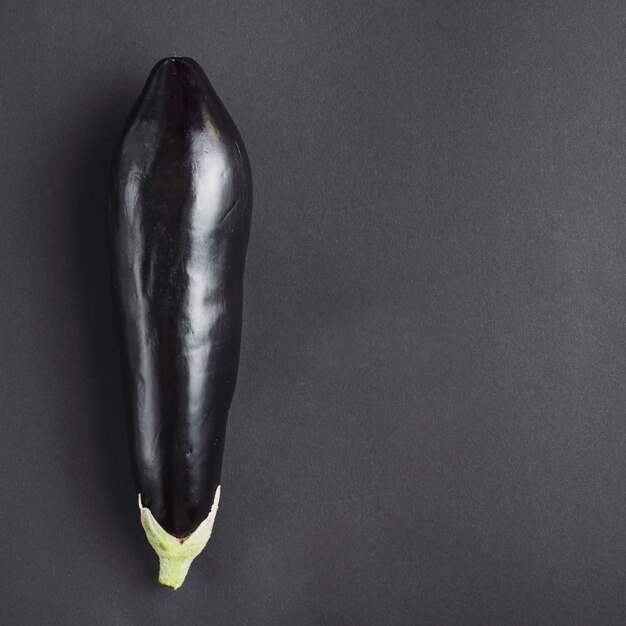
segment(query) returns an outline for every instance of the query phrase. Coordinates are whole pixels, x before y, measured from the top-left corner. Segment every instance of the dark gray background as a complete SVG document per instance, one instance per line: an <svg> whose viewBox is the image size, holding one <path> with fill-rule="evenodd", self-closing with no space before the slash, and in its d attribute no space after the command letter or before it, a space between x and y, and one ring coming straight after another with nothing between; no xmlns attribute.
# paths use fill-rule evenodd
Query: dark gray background
<svg viewBox="0 0 626 626"><path fill-rule="evenodd" d="M153 624L623 624L626 620L626 63L626 11L623 2L346 2L309 0L249 2L5 2L0 5L0 350L0 621L4 624L114 625ZM246 277L245 318L240 376L229 424L221 504L213 538L182 589L174 593L156 585L156 560L142 534L127 457L105 243L106 176L113 143L153 63L174 51L198 59L239 126L254 166L255 206Z"/></svg>

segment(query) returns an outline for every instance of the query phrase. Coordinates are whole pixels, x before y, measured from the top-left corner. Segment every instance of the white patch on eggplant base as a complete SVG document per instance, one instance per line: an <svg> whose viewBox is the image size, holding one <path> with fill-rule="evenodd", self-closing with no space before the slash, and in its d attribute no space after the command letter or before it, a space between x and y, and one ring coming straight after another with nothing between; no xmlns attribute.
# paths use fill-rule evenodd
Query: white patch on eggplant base
<svg viewBox="0 0 626 626"><path fill-rule="evenodd" d="M137 495L141 517L141 522L149 542L157 554L160 562L159 583L177 590L183 583L193 560L204 548L211 535L218 507L220 496L220 485L216 490L212 507L206 519L189 535L182 539L171 535L161 527L148 508L142 506L141 494Z"/></svg>

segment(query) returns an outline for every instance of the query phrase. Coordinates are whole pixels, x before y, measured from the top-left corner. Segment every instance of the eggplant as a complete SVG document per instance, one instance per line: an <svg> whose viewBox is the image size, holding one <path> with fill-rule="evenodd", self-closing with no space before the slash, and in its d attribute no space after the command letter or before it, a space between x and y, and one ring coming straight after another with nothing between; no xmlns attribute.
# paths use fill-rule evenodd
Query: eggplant
<svg viewBox="0 0 626 626"><path fill-rule="evenodd" d="M237 378L242 324L243 280L252 209L252 179L247 153L237 128L200 66L193 59L173 56L156 63L128 119L112 160L108 200L108 242L115 306L121 332L122 372L132 467L144 531L160 559L159 582L176 589L183 583L191 562L204 547L211 533L220 496L220 479L226 427Z"/></svg>

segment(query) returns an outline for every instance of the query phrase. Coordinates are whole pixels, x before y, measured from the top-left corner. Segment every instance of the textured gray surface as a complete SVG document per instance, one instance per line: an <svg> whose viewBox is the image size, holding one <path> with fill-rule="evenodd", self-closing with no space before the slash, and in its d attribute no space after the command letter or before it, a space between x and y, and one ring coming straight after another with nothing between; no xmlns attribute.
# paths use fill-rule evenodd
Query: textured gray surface
<svg viewBox="0 0 626 626"><path fill-rule="evenodd" d="M115 2L3 2L0 6L0 347L0 529L0 617L3 624L115 625L156 624L623 624L626 620L626 336L626 219L626 17L622 2L278 2ZM255 208L247 272L242 364L227 440L221 505L212 540L182 589L174 593L156 586L156 559L142 535L127 458L104 238L105 179L113 143L153 63L174 51L200 61L241 130L254 168Z"/></svg>

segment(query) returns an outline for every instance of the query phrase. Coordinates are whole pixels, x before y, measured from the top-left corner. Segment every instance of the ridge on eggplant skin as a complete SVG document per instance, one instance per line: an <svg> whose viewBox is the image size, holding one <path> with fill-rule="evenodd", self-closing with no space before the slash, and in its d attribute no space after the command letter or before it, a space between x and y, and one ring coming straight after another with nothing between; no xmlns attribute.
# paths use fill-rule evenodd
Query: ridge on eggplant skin
<svg viewBox="0 0 626 626"><path fill-rule="evenodd" d="M136 485L142 502L166 532L180 538L190 535L209 514L220 479L226 424L237 378L241 332L243 275L251 217L252 183L247 154L237 128L199 65L190 58L169 57L157 63L129 117L113 159L109 192L109 247L115 295L122 333L123 371L131 458Z"/></svg>

